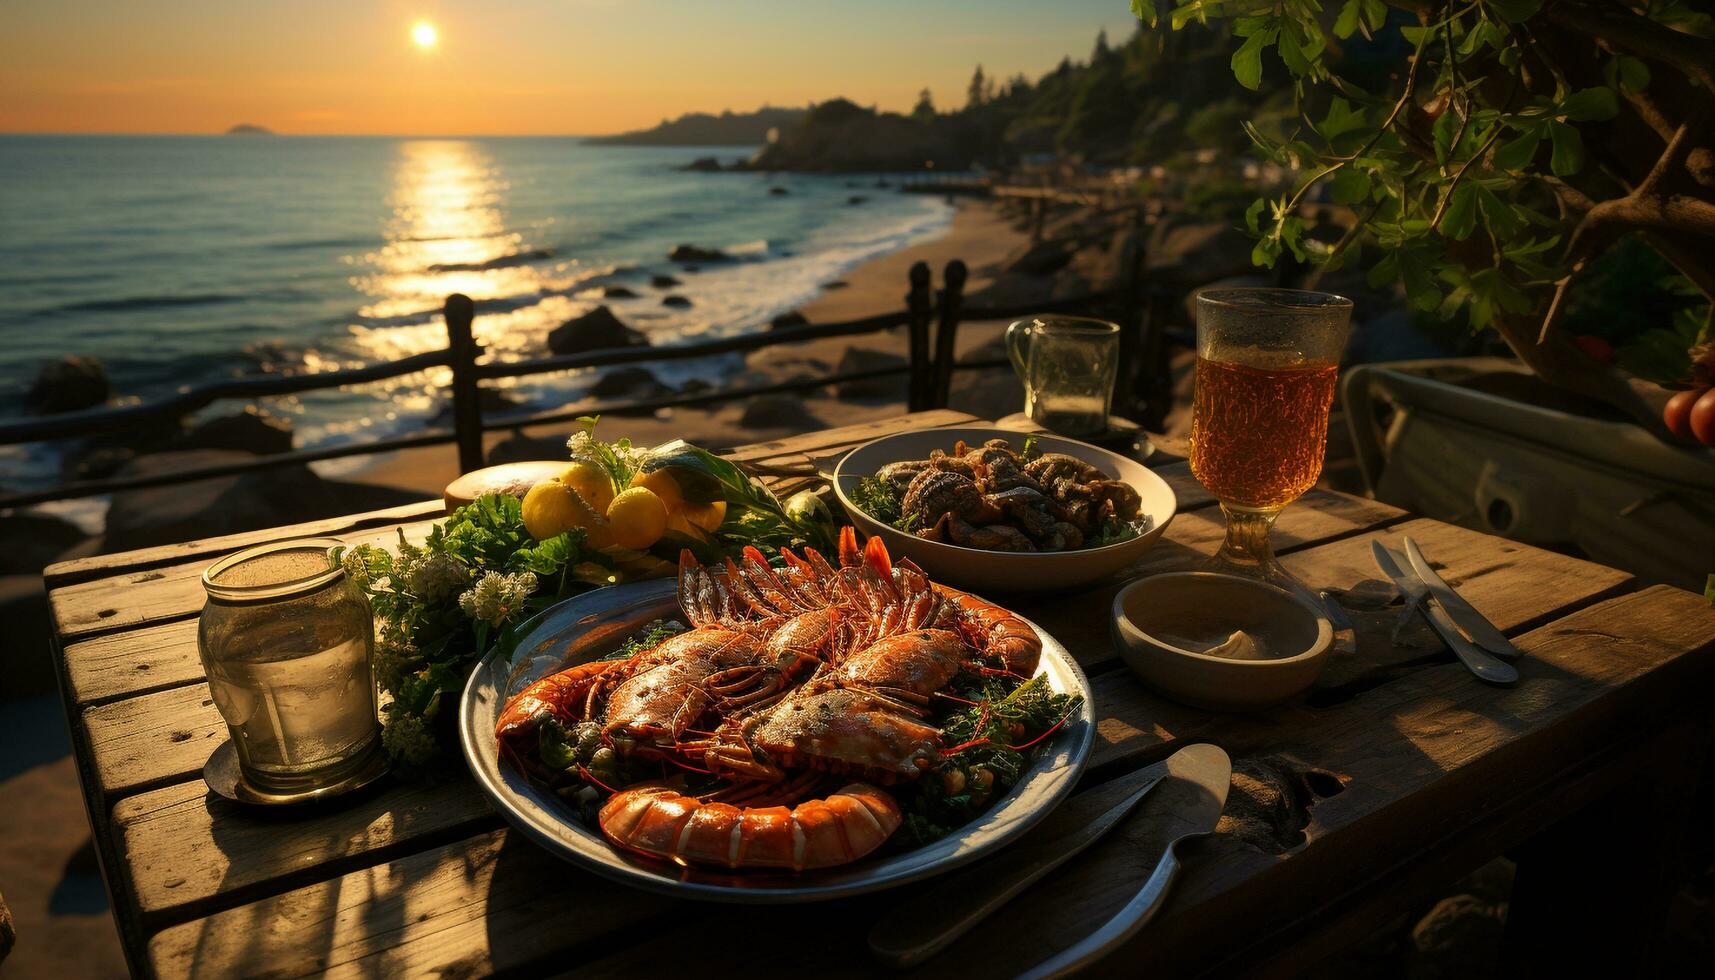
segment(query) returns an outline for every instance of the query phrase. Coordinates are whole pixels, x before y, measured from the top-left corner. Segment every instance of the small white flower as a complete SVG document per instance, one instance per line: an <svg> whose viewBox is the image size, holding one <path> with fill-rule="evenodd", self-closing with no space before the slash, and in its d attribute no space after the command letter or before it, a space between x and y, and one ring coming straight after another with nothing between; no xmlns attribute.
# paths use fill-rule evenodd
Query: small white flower
<svg viewBox="0 0 1715 980"><path fill-rule="evenodd" d="M423 719L418 716L390 710L384 720L382 734L383 745L390 756L408 765L421 766L433 761L439 753L439 746Z"/></svg>
<svg viewBox="0 0 1715 980"><path fill-rule="evenodd" d="M507 574L488 572L472 587L459 596L460 609L469 617L497 626L515 617L522 608L525 601L536 590L537 580L533 573L525 572Z"/></svg>
<svg viewBox="0 0 1715 980"><path fill-rule="evenodd" d="M470 574L468 569L455 558L448 555L434 555L422 561L413 568L407 581L409 590L420 600L426 603L434 603L466 588L469 583Z"/></svg>

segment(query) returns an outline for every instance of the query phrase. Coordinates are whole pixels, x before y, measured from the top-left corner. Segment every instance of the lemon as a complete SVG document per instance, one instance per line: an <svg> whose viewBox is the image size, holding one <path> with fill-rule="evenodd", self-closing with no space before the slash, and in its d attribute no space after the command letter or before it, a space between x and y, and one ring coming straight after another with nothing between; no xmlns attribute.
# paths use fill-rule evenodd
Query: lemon
<svg viewBox="0 0 1715 980"><path fill-rule="evenodd" d="M613 542L611 530L598 513L572 488L557 480L547 480L534 485L523 499L522 508L526 529L536 540L544 540L574 529L584 529L586 546L598 549L610 546Z"/></svg>
<svg viewBox="0 0 1715 980"><path fill-rule="evenodd" d="M560 481L573 489L597 514L604 513L614 497L614 488L607 470L597 463L585 460L571 462L559 476Z"/></svg>
<svg viewBox="0 0 1715 980"><path fill-rule="evenodd" d="M722 499L704 504L694 504L686 503L679 511L689 523L706 532L713 532L724 522L728 504Z"/></svg>
<svg viewBox="0 0 1715 980"><path fill-rule="evenodd" d="M618 494L609 506L607 513L608 522L615 542L622 547L633 550L644 550L660 539L665 532L668 521L668 510L661 498L648 488L635 486Z"/></svg>
<svg viewBox="0 0 1715 980"><path fill-rule="evenodd" d="M580 519L589 509L571 488L556 480L545 480L534 485L523 498L522 511L526 528L533 537L539 540L550 538L580 525Z"/></svg>
<svg viewBox="0 0 1715 980"><path fill-rule="evenodd" d="M668 510L673 510L685 504L685 498L676 480L668 469L662 468L646 473L638 473L631 481L631 488L643 488L652 492L665 506Z"/></svg>

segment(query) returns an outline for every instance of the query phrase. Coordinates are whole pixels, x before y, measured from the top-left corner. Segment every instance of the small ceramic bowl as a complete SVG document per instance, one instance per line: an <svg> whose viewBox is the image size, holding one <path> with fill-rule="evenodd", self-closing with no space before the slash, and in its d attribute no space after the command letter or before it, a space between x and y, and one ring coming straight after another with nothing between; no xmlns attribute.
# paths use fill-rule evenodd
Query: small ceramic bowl
<svg viewBox="0 0 1715 980"><path fill-rule="evenodd" d="M1280 703L1307 689L1321 675L1333 646L1333 626L1323 611L1308 599L1262 581L1218 572L1179 572L1149 576L1129 584L1116 595L1112 607L1112 633L1122 659L1149 687L1192 706L1225 711L1255 710Z"/></svg>

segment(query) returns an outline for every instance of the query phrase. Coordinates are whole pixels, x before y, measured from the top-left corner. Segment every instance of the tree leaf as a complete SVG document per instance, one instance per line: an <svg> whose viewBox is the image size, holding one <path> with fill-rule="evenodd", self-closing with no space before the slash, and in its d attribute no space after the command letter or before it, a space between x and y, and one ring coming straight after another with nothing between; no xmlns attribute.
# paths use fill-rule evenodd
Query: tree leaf
<svg viewBox="0 0 1715 980"><path fill-rule="evenodd" d="M1598 86L1574 92L1561 103L1561 110L1566 117L1575 121L1599 121L1612 119L1618 111L1616 95L1612 89Z"/></svg>
<svg viewBox="0 0 1715 980"><path fill-rule="evenodd" d="M1281 244L1278 239L1270 237L1264 237L1257 242L1253 249L1251 260L1253 265L1272 269L1281 251Z"/></svg>
<svg viewBox="0 0 1715 980"><path fill-rule="evenodd" d="M1252 234L1260 234L1260 228L1259 219L1267 203L1266 199L1258 198L1248 207L1244 215L1246 226Z"/></svg>
<svg viewBox="0 0 1715 980"><path fill-rule="evenodd" d="M1350 205L1358 204L1367 198L1370 190L1370 180L1368 175L1352 166L1348 165L1337 172L1331 180L1329 186L1330 198L1336 203Z"/></svg>
<svg viewBox="0 0 1715 980"><path fill-rule="evenodd" d="M1236 80L1244 87L1253 91L1259 89L1262 75L1262 53L1265 47L1274 41L1277 34L1276 30L1270 29L1251 34L1233 55L1231 61L1231 67Z"/></svg>
<svg viewBox="0 0 1715 980"><path fill-rule="evenodd" d="M1548 123L1547 130L1553 145L1551 169L1555 175L1564 176L1576 173L1583 168L1585 155L1581 135L1576 128L1557 120L1552 120Z"/></svg>
<svg viewBox="0 0 1715 980"><path fill-rule="evenodd" d="M1130 7L1132 14L1146 25L1153 28L1157 25L1157 14L1154 0L1131 0Z"/></svg>
<svg viewBox="0 0 1715 980"><path fill-rule="evenodd" d="M1484 220L1496 239L1502 241L1509 240L1524 227L1525 220L1514 212L1511 206L1488 188L1478 184L1476 190L1477 201Z"/></svg>
<svg viewBox="0 0 1715 980"><path fill-rule="evenodd" d="M1445 166L1451 155L1453 148L1452 143L1460 127L1461 121L1453 111L1446 109L1435 121L1432 128L1433 142L1438 165Z"/></svg>
<svg viewBox="0 0 1715 980"><path fill-rule="evenodd" d="M1625 89L1634 93L1641 93L1648 87L1651 77L1650 70L1646 62L1634 57L1622 55L1618 57L1618 73L1620 81Z"/></svg>
<svg viewBox="0 0 1715 980"><path fill-rule="evenodd" d="M1328 113L1317 127L1322 136L1331 142L1338 137L1364 128L1366 117L1361 110L1354 109L1346 99L1336 96L1331 99Z"/></svg>
<svg viewBox="0 0 1715 980"><path fill-rule="evenodd" d="M1521 171L1529 167L1535 157L1538 146L1542 138L1542 134L1539 130L1531 129L1504 143L1494 152L1493 165L1499 169L1511 171Z"/></svg>
<svg viewBox="0 0 1715 980"><path fill-rule="evenodd" d="M1332 30L1336 37L1343 39L1350 37L1357 30L1362 14L1362 0L1346 0L1335 21ZM1134 6L1141 0L1134 0Z"/></svg>
<svg viewBox="0 0 1715 980"><path fill-rule="evenodd" d="M1453 190L1442 217L1440 228L1442 234L1455 240L1464 240L1475 230L1477 217L1477 202L1476 189L1471 183L1463 183Z"/></svg>

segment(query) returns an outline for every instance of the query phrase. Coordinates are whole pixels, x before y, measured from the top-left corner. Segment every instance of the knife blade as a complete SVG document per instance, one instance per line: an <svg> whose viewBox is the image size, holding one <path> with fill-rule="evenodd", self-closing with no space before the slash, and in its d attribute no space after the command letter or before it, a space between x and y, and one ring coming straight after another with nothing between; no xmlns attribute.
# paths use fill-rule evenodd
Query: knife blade
<svg viewBox="0 0 1715 980"><path fill-rule="evenodd" d="M1121 946L1145 926L1158 911L1181 867L1176 848L1184 840L1213 833L1222 814L1231 780L1231 762L1226 752L1211 744L1198 744L1181 749L1167 760L1167 777L1161 785L1161 800L1171 799L1178 809L1174 811L1185 831L1168 844L1156 867L1137 894L1116 915L1079 942L1021 974L1031 980L1067 976Z"/></svg>
<svg viewBox="0 0 1715 980"><path fill-rule="evenodd" d="M1466 667L1481 680L1496 684L1513 684L1520 676L1514 667L1490 655L1465 638L1443 608L1422 598L1429 588L1423 581L1405 570L1403 558L1385 547L1379 540L1371 540L1372 555L1378 568L1393 581L1403 594L1416 597L1416 608Z"/></svg>
<svg viewBox="0 0 1715 980"><path fill-rule="evenodd" d="M1518 649L1485 617L1443 580L1431 566L1415 541L1408 535L1403 540L1412 568L1426 585L1430 593L1470 638L1472 642L1492 653L1511 658L1519 657Z"/></svg>
<svg viewBox="0 0 1715 980"><path fill-rule="evenodd" d="M870 935L871 950L883 963L899 968L910 968L935 955L1032 884L1085 849L1109 831L1169 774L1164 768L1150 776L1136 789L1074 834L1057 836L1004 851L999 859L955 873L918 896L894 908L877 922Z"/></svg>

